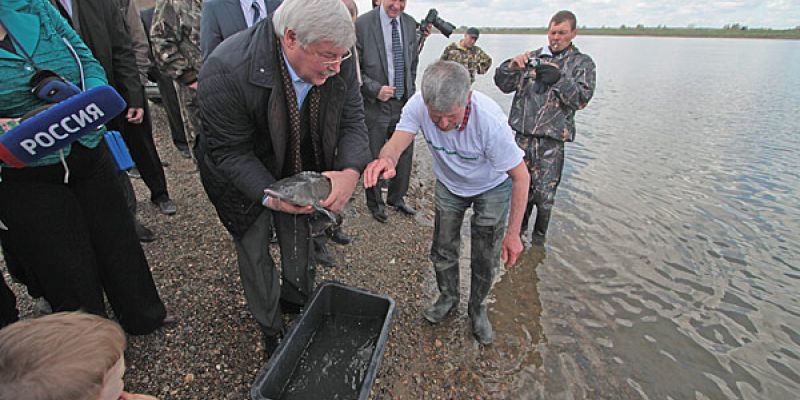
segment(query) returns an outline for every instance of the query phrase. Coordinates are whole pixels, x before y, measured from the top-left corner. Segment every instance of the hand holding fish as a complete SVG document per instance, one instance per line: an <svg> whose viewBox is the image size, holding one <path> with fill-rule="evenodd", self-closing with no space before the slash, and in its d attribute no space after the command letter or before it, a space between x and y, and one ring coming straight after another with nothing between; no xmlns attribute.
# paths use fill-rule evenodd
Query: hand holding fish
<svg viewBox="0 0 800 400"><path fill-rule="evenodd" d="M331 183L331 191L329 196L318 204L323 207L335 213L340 212L348 202L354 190L359 178L359 173L352 169L346 169L342 171L326 171L322 173L330 179Z"/></svg>

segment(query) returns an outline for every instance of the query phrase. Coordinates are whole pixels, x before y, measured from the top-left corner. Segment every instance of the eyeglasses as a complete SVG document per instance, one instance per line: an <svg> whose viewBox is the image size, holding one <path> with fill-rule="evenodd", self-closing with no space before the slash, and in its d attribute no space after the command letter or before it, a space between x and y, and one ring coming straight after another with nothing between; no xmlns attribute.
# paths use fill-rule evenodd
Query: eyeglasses
<svg viewBox="0 0 800 400"><path fill-rule="evenodd" d="M330 67L339 64L348 59L352 57L352 53L349 49L343 56L339 57L327 57L314 53L317 58L328 60L320 63L325 67Z"/></svg>

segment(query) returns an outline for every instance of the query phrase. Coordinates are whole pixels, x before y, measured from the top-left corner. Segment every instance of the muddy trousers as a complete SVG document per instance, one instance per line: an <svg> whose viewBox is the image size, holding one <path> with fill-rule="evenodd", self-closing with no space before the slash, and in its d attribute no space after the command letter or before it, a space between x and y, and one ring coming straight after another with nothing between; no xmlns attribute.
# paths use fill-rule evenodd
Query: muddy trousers
<svg viewBox="0 0 800 400"><path fill-rule="evenodd" d="M304 215L292 215L264 210L240 239L234 240L238 258L238 265L248 307L266 335L276 335L281 332L282 324L280 301L302 306L306 303L313 289L314 279L314 247L309 234L308 217ZM273 227L270 219L273 219L280 247L281 263L281 270L279 273L269 251L269 242Z"/></svg>
<svg viewBox="0 0 800 400"><path fill-rule="evenodd" d="M533 212L534 206L536 209L536 216L533 233L544 238L548 228L557 188L560 182L564 163L564 142L546 137L535 137L516 133L516 142L524 152L524 159L531 178L525 213L523 217L521 230L523 234L527 231L529 220Z"/></svg>
<svg viewBox="0 0 800 400"><path fill-rule="evenodd" d="M443 295L458 296L459 257L461 240L461 228L466 210L472 206L473 212L470 222L471 244L471 258L470 265L471 273L470 294L468 309L470 317L479 312L485 313L486 302L501 255L501 248L506 228L512 188L511 180L508 179L496 187L474 197L461 197L450 192L444 185L437 181L435 191L435 221L434 234L430 257L437 275L437 283Z"/></svg>

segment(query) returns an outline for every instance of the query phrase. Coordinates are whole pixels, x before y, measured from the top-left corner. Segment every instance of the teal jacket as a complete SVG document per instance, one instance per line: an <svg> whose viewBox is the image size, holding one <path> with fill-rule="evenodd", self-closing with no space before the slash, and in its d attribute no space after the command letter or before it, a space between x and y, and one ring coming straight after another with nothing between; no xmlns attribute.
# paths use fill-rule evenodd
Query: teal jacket
<svg viewBox="0 0 800 400"><path fill-rule="evenodd" d="M9 32L23 48L25 53L15 44L16 54L0 48L0 117L9 118L19 118L28 112L46 104L32 94L28 82L35 72L35 68L24 55L27 52L39 69L46 69L54 71L75 84L81 87L80 70L77 61L64 41L65 38L75 51L83 69L86 89L107 84L105 72L76 33L52 5L48 0L1 0L0 5L0 18ZM84 136L78 142L89 148L95 148L101 140L104 129ZM52 165L59 162L59 153L54 153L28 166ZM65 157L69 154L70 147L66 146L63 153Z"/></svg>

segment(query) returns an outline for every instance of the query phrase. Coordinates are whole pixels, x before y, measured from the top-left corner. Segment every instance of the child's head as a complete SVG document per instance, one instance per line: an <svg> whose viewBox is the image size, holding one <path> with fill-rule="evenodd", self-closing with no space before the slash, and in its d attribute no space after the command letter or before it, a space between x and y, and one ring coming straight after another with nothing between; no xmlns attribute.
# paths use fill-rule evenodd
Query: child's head
<svg viewBox="0 0 800 400"><path fill-rule="evenodd" d="M58 313L46 316L18 322L0 330L0 400L118 400L123 388L125 336L118 324L97 316L81 313Z"/></svg>

